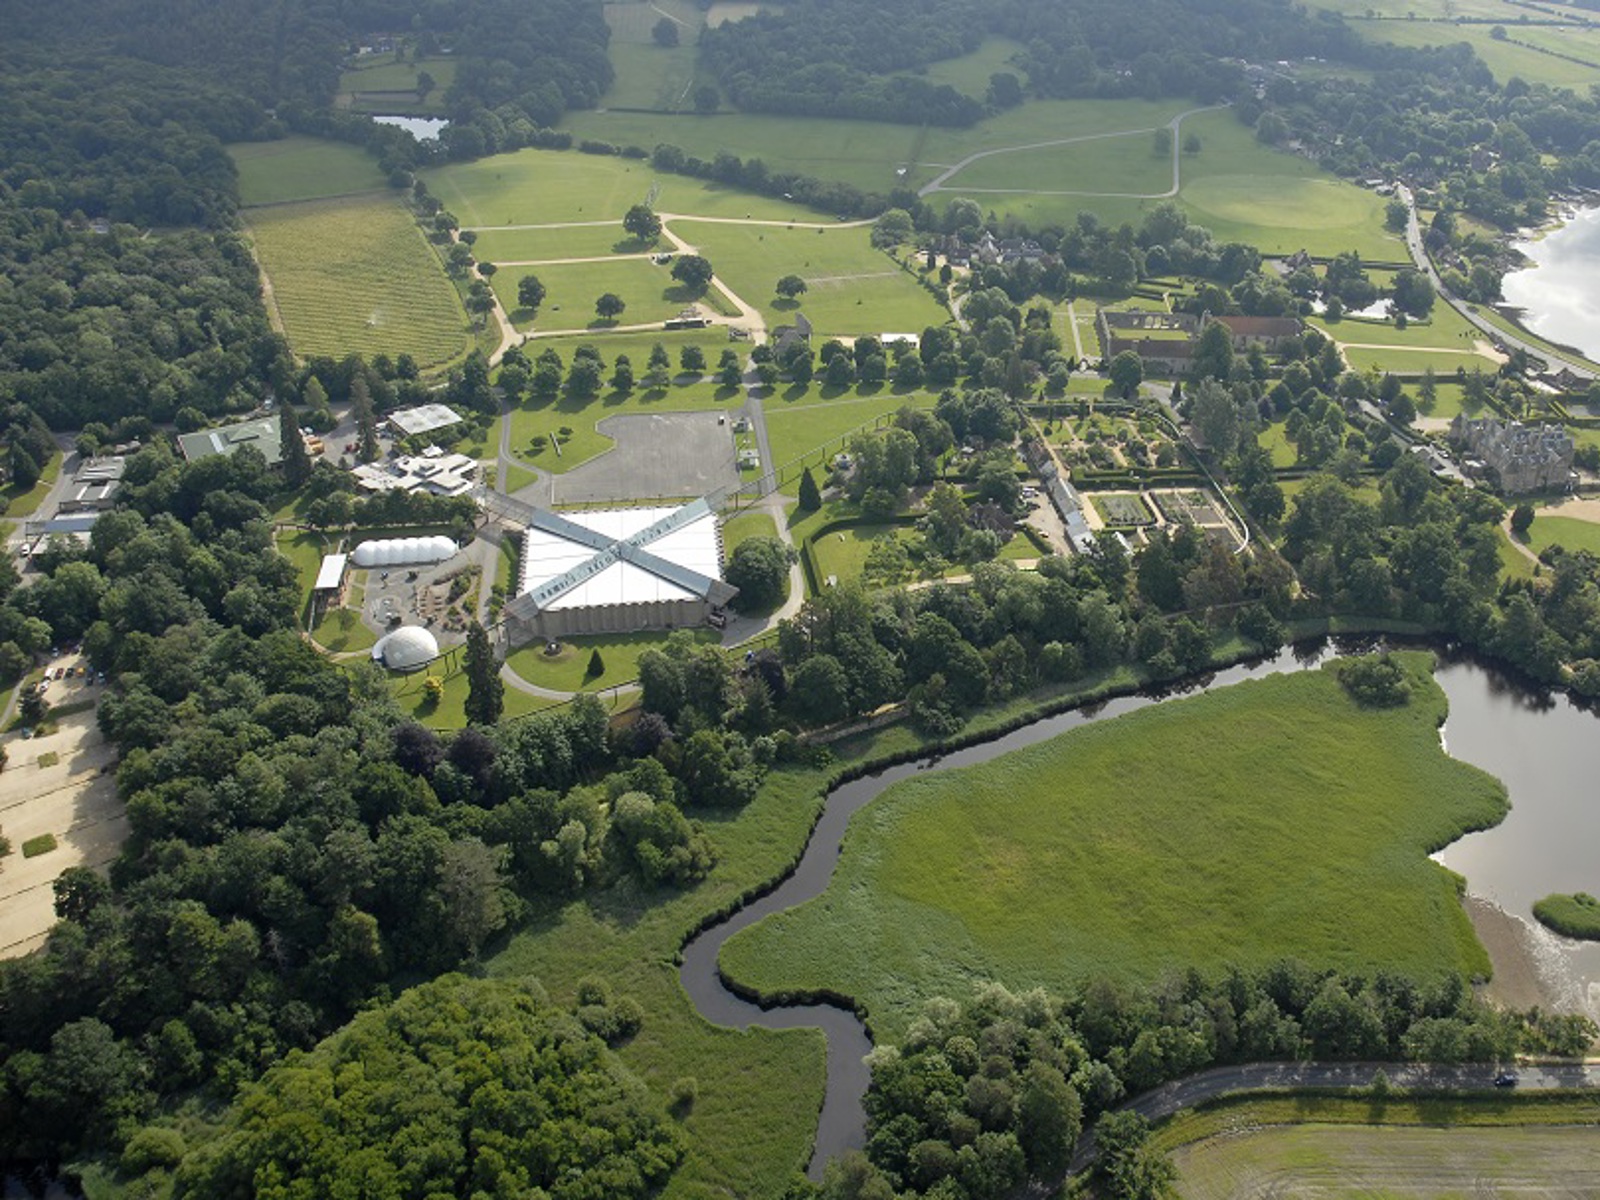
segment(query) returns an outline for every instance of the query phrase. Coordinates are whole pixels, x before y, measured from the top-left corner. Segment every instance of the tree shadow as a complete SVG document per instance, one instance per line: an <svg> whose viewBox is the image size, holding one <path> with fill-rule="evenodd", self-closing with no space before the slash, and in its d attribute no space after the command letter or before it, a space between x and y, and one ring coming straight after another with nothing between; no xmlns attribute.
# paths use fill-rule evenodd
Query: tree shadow
<svg viewBox="0 0 1600 1200"><path fill-rule="evenodd" d="M783 399L789 403L794 403L803 399L810 392L810 385L796 382L789 385L783 392Z"/></svg>
<svg viewBox="0 0 1600 1200"><path fill-rule="evenodd" d="M587 329L599 331L614 329L619 323L619 318L614 317L610 318L597 317L586 325Z"/></svg>
<svg viewBox="0 0 1600 1200"><path fill-rule="evenodd" d="M802 306L800 300L778 297L771 302L771 307L777 310L787 312L797 310Z"/></svg>
<svg viewBox="0 0 1600 1200"><path fill-rule="evenodd" d="M740 393L741 387L731 387L724 385L719 385L714 393L714 398L719 402L725 402Z"/></svg>

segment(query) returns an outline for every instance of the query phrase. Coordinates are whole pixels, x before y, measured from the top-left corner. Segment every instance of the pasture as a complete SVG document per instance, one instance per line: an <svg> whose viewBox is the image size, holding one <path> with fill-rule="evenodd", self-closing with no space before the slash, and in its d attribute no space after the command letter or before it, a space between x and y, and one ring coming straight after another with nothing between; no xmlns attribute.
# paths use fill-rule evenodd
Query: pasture
<svg viewBox="0 0 1600 1200"><path fill-rule="evenodd" d="M1323 1200L1364 1200L1369 1197L1403 1195L1414 1200L1446 1200L1469 1195L1510 1195L1541 1198L1588 1194L1600 1178L1600 1142L1592 1128L1503 1127L1437 1128L1399 1126L1299 1124L1239 1130L1180 1147L1172 1157L1178 1172L1176 1195L1183 1200L1232 1200L1243 1197L1314 1194Z"/></svg>
<svg viewBox="0 0 1600 1200"><path fill-rule="evenodd" d="M670 276L669 268L652 263L648 258L631 258L614 261L504 268L496 272L491 282L500 302L519 329L536 328L561 330L593 328L601 332L614 324L600 321L594 304L602 293L614 293L628 305L614 323L628 325L662 321L674 317L696 299ZM547 289L546 297L533 320L517 303L518 284L525 275L535 274Z"/></svg>
<svg viewBox="0 0 1600 1200"><path fill-rule="evenodd" d="M1057 191L1088 195L1130 194L1135 195L1161 195L1171 189L1173 176L1172 152L1157 153L1152 132L1146 132L1112 133L1089 140L1034 150L1023 149L994 154L977 161L952 178L950 186L975 191L988 188L1015 190Z"/></svg>
<svg viewBox="0 0 1600 1200"><path fill-rule="evenodd" d="M1446 21L1404 21L1352 19L1349 24L1359 35L1370 41L1408 47L1436 46L1467 42L1501 84L1515 76L1531 83L1539 82L1582 90L1600 80L1600 67L1588 64L1600 61L1592 44L1571 44L1561 53L1589 59L1588 63L1575 61L1544 50L1495 39L1487 25L1459 25ZM1511 37L1524 41L1524 31L1516 28L1508 20L1507 27Z"/></svg>
<svg viewBox="0 0 1600 1200"><path fill-rule="evenodd" d="M386 181L374 158L355 145L296 135L273 141L230 144L227 149L238 170L240 199L245 207L334 197L386 188Z"/></svg>
<svg viewBox="0 0 1600 1200"><path fill-rule="evenodd" d="M1387 969L1413 976L1487 975L1490 964L1460 905L1455 879L1426 856L1462 833L1496 823L1507 810L1503 787L1490 776L1444 755L1436 733L1446 705L1423 656L1412 656L1413 698L1404 709L1358 709L1329 670L1260 679L1088 726L978 766L903 780L853 818L834 880L820 898L740 932L722 950L721 969L741 984L762 991L826 989L863 1003L879 1036L895 1040L928 997L966 994L976 979L1061 991L1094 976L1146 981L1176 967L1260 966L1286 956L1349 969Z"/></svg>
<svg viewBox="0 0 1600 1200"><path fill-rule="evenodd" d="M459 219L464 227L478 227L620 220L631 206L645 202L653 185L660 184L656 211L710 216L816 220L818 216L798 204L759 197L715 184L676 175L658 175L647 161L569 151L528 149L436 168L420 173L430 189ZM673 118L677 125L685 124L684 118Z"/></svg>
<svg viewBox="0 0 1600 1200"><path fill-rule="evenodd" d="M478 261L490 261L499 265L538 262L583 257L597 257L619 253L640 253L650 249L631 238L621 227L620 222L600 225L550 228L508 229L493 227L477 231L473 251Z"/></svg>
<svg viewBox="0 0 1600 1200"><path fill-rule="evenodd" d="M761 310L769 325L792 322L795 310L803 311L815 326L814 346L829 336L848 338L885 332L921 332L925 327L949 322L949 313L890 256L872 247L868 228L785 228L674 221L672 231L692 244L713 263L719 277L743 299ZM774 290L778 278L793 273L807 280L808 290L796 304L776 298Z"/></svg>
<svg viewBox="0 0 1600 1200"><path fill-rule="evenodd" d="M250 212L248 227L291 348L299 357L410 353L423 368L439 366L465 353L472 343L465 312L433 249L404 206L391 198L356 198L276 206Z"/></svg>

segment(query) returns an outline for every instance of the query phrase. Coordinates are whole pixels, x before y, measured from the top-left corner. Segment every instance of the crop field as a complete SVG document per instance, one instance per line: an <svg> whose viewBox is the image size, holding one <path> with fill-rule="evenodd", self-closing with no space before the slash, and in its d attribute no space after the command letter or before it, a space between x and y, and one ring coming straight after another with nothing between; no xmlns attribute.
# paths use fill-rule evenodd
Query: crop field
<svg viewBox="0 0 1600 1200"><path fill-rule="evenodd" d="M827 229L759 227L676 221L672 231L693 244L713 263L720 278L747 302L761 309L770 326L791 321L797 306L814 323L817 339L832 336L847 338L890 331L920 333L925 327L949 322L949 313L888 255L871 247L868 228ZM774 288L778 278L795 273L808 281L809 289L795 306L776 298Z"/></svg>
<svg viewBox="0 0 1600 1200"><path fill-rule="evenodd" d="M1515 75L1527 81L1582 89L1600 80L1600 68L1492 38L1490 27L1484 25L1462 26L1447 22L1401 21L1374 21L1354 19L1349 23L1357 33L1371 41L1410 47L1448 45L1463 42L1468 43L1502 84ZM1589 46L1580 43L1564 52L1599 62ZM1523 31L1513 29L1508 21L1508 33L1521 40Z"/></svg>
<svg viewBox="0 0 1600 1200"><path fill-rule="evenodd" d="M424 368L439 365L466 352L471 343L464 311L432 248L407 211L392 199L376 198L283 205L250 213L248 225L292 349L299 356L410 353Z"/></svg>
<svg viewBox="0 0 1600 1200"><path fill-rule="evenodd" d="M617 224L543 229L508 229L491 227L477 231L473 251L477 260L494 262L498 265L584 257L596 257L619 253L642 253L650 249L632 238Z"/></svg>
<svg viewBox="0 0 1600 1200"><path fill-rule="evenodd" d="M645 202L653 185L660 184L656 211L722 217L817 220L819 215L798 204L770 199L678 175L658 175L646 161L568 151L528 149L421 172L428 186L467 228L576 221L621 220L630 206ZM680 127L684 118L669 118Z"/></svg>
<svg viewBox="0 0 1600 1200"><path fill-rule="evenodd" d="M239 186L242 205L249 206L326 198L381 189L387 185L375 159L356 146L309 137L293 136L274 141L230 144L227 148L239 171Z"/></svg>
<svg viewBox="0 0 1600 1200"><path fill-rule="evenodd" d="M1458 1197L1513 1195L1532 1198L1592 1195L1600 1188L1600 1141L1592 1128L1432 1128L1306 1124L1245 1130L1180 1147L1172 1157L1178 1172L1176 1194L1184 1200L1253 1200L1270 1196L1315 1195L1321 1200L1366 1200L1371 1197L1403 1195L1414 1200L1453 1200Z"/></svg>
<svg viewBox="0 0 1600 1200"><path fill-rule="evenodd" d="M604 293L614 293L628 305L614 323L624 325L663 321L675 316L696 298L672 278L667 267L656 265L647 258L632 258L608 262L504 268L492 277L493 289L519 329L608 329L612 322L602 322L595 312L595 300ZM517 290L522 277L535 273L548 292L533 321L517 303Z"/></svg>
<svg viewBox="0 0 1600 1200"><path fill-rule="evenodd" d="M722 950L722 970L758 990L829 989L865 1004L879 1036L894 1040L930 995L966 995L974 978L1060 991L1093 976L1147 980L1175 967L1262 966L1288 955L1319 965L1399 971L1416 977L1487 974L1490 965L1459 903L1454 879L1425 855L1469 829L1495 824L1505 813L1504 788L1493 778L1444 754L1436 733L1446 705L1423 656L1413 656L1413 699L1404 709L1358 709L1329 670L1260 679L1078 729L986 764L900 782L852 819L839 868L823 896L735 935Z"/></svg>

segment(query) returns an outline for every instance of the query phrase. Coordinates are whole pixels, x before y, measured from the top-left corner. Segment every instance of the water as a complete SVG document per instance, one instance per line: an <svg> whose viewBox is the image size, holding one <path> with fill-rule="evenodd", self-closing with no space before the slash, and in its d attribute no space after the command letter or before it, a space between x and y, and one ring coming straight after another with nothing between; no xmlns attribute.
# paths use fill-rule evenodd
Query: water
<svg viewBox="0 0 1600 1200"><path fill-rule="evenodd" d="M1468 892L1516 919L1535 962L1548 1008L1600 1015L1600 944L1571 942L1546 931L1531 918L1531 903L1552 891L1600 891L1600 796L1592 781L1600 778L1600 718L1559 694L1542 693L1472 659L1444 657L1436 676L1451 705L1442 738L1450 754L1491 772L1506 784L1513 808L1495 829L1466 836L1435 857L1466 878ZM679 979L702 1017L722 1026L780 1028L819 1027L828 1037L827 1079L810 1172L815 1179L828 1159L865 1143L863 1099L871 1075L862 1060L872 1047L864 1027L851 1011L831 1004L781 1005L765 1010L726 989L716 963L723 942L741 929L822 893L837 866L848 820L890 785L923 771L977 764L1094 721L1135 711L1175 694L1189 694L1255 677L1317 667L1332 651L1326 642L1285 649L1269 661L1232 667L1160 695L1130 696L1044 718L1002 737L949 754L889 768L835 788L795 870L775 890L692 939L683 950ZM1367 644L1340 642L1339 653L1367 649Z"/></svg>
<svg viewBox="0 0 1600 1200"><path fill-rule="evenodd" d="M1588 208L1572 214L1562 225L1536 240L1517 243L1517 248L1537 265L1505 275L1501 288L1507 303L1523 310L1522 323L1533 332L1550 341L1574 347L1589 358L1600 357L1600 208Z"/></svg>
<svg viewBox="0 0 1600 1200"><path fill-rule="evenodd" d="M377 123L394 126L407 130L419 141L437 140L443 129L449 124L448 120L441 118L427 118L404 116L394 116L376 115L371 118Z"/></svg>
<svg viewBox="0 0 1600 1200"><path fill-rule="evenodd" d="M1532 915L1532 903L1553 892L1600 891L1600 789L1600 717L1563 694L1533 691L1486 665L1460 659L1443 664L1436 677L1449 698L1450 710L1442 735L1448 752L1497 776L1506 785L1513 808L1495 828L1463 837L1435 857L1466 878L1468 893L1487 901L1522 923L1543 986L1561 1010L1583 1011L1600 1020L1600 944L1561 939L1537 923Z"/></svg>

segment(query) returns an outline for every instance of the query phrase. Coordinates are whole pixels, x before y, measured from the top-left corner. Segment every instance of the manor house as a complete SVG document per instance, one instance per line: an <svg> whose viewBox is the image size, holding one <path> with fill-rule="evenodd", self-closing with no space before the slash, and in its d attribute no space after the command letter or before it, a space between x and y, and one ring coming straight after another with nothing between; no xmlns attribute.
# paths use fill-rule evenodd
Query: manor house
<svg viewBox="0 0 1600 1200"><path fill-rule="evenodd" d="M1493 418L1469 419L1459 413L1451 423L1449 437L1452 444L1479 461L1506 495L1540 491L1565 491L1571 487L1575 445L1573 440L1561 426L1554 424L1525 425L1518 421ZM1469 474L1474 465L1469 458Z"/></svg>

